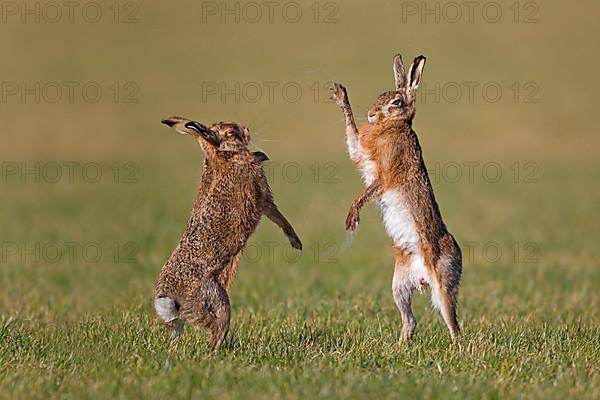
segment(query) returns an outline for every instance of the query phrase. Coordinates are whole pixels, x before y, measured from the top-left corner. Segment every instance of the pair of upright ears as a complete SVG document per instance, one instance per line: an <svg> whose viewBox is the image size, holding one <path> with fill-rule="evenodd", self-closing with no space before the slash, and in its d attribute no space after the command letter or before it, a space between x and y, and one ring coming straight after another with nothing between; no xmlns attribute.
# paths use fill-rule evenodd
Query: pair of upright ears
<svg viewBox="0 0 600 400"><path fill-rule="evenodd" d="M409 68L408 73L408 78L404 68L403 61L401 55L397 54L394 58L393 62L393 66L396 90L407 89L416 90L421 80L422 72L426 61L426 57L422 55L417 56Z"/></svg>

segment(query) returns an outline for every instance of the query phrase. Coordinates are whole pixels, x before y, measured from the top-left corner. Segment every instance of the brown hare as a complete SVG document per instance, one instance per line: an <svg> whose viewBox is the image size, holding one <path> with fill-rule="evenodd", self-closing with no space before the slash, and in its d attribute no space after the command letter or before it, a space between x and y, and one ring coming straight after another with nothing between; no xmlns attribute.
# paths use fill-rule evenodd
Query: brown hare
<svg viewBox="0 0 600 400"><path fill-rule="evenodd" d="M262 152L250 152L247 148L250 138L248 129L234 122L220 122L207 127L195 121L179 117L170 117L161 121L180 133L193 136L199 143L205 154L204 170L191 214L179 243L162 269L156 283L154 304L157 314L165 323L168 332L174 339L181 333L186 321L195 326L209 329L212 334L211 347L213 351L220 347L228 332L230 319L229 289L239 264L241 252L260 221L262 215L266 215L284 231L294 248L301 249L302 245L292 226L280 212L275 204L261 165L267 158Z"/></svg>
<svg viewBox="0 0 600 400"><path fill-rule="evenodd" d="M345 116L346 140L350 157L360 170L367 189L353 201L346 222L346 229L353 232L358 225L360 209L371 200L376 199L380 206L386 231L391 238L395 259L395 266L392 285L393 297L402 317L401 342L408 341L413 335L416 325L411 306L411 297L414 290L422 291L426 286L432 289L432 304L440 311L453 339L459 337L460 329L457 319L457 300L462 267L462 258L459 246L443 222L422 155L420 145L412 124L415 113L416 92L419 85L426 60L424 56L416 56L406 75L401 56L396 54L393 63L395 82L395 90L382 93L368 112L368 122L357 129L346 90L341 84L334 83L331 96L341 108Z"/></svg>

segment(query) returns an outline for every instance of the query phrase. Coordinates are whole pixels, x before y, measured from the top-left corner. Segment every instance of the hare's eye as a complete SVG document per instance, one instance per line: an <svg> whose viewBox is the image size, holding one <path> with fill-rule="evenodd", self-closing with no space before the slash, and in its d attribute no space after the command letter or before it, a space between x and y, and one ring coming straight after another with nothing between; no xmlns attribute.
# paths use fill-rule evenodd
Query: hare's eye
<svg viewBox="0 0 600 400"><path fill-rule="evenodd" d="M235 130L228 132L228 137L234 137L239 140L243 140L243 133L239 130Z"/></svg>
<svg viewBox="0 0 600 400"><path fill-rule="evenodd" d="M399 98L400 99L396 99L390 103L393 105L398 106L401 104L402 100Z"/></svg>

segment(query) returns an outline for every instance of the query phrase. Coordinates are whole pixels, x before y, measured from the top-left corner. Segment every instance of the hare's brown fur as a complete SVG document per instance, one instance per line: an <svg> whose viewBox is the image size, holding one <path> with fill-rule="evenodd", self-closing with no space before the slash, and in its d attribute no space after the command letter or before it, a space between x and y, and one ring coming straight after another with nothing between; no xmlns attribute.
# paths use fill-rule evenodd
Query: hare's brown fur
<svg viewBox="0 0 600 400"><path fill-rule="evenodd" d="M408 340L412 335L416 326L411 307L411 293L430 285L433 291L432 302L439 308L453 338L459 336L460 330L456 315L457 298L462 267L462 258L459 246L444 224L422 156L419 141L412 125L415 109L416 90L420 81L425 58L421 56L415 59L407 77L403 69L401 57L397 55L394 60L396 90L382 93L369 112L369 122L357 130L345 88L339 84L334 84L333 97L345 114L347 142L351 158L363 173L363 177L368 187L353 203L348 216L346 226L348 230L354 230L358 224L360 208L371 199L377 199L382 209L385 224L392 241L396 259L393 286L394 299L403 317L402 340Z"/></svg>
<svg viewBox="0 0 600 400"><path fill-rule="evenodd" d="M188 133L195 136L200 143L206 155L203 174L191 214L179 243L162 269L156 284L155 297L155 306L159 315L165 322L168 330L175 337L180 333L185 321L195 326L209 329L212 333L211 347L216 350L222 343L229 328L230 310L228 291L238 267L241 254L248 239L259 223L261 216L265 214L282 228L295 248L301 249L301 243L290 224L277 209L261 165L262 158L246 149L249 137L247 129L235 123L222 122L207 128L197 122L177 117L171 117L162 122L174 127L181 133ZM209 135L208 140L202 136L203 132Z"/></svg>

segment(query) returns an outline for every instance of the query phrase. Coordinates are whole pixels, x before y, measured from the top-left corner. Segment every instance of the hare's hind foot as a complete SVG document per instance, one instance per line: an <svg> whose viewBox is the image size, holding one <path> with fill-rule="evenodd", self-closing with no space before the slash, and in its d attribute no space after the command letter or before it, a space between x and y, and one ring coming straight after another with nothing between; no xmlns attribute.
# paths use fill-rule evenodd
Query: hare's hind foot
<svg viewBox="0 0 600 400"><path fill-rule="evenodd" d="M230 311L228 306L227 309L222 309L217 312L211 330L212 337L211 338L211 351L216 351L220 348L226 337L229 329L230 319Z"/></svg>
<svg viewBox="0 0 600 400"><path fill-rule="evenodd" d="M176 320L165 322L165 328L167 336L172 340L176 339L180 336L183 331L185 324L185 320L181 319L176 319Z"/></svg>
<svg viewBox="0 0 600 400"><path fill-rule="evenodd" d="M435 309L439 310L453 340L459 339L461 334L460 327L457 318L457 289L450 289L442 282L437 282L437 279L431 286L432 290L431 297L432 303Z"/></svg>
<svg viewBox="0 0 600 400"><path fill-rule="evenodd" d="M414 332L416 328L416 321L414 318L411 320L403 320L403 322L399 340L398 341L398 345L402 345L409 342L413 336Z"/></svg>
<svg viewBox="0 0 600 400"><path fill-rule="evenodd" d="M216 280L211 277L199 285L182 305L182 317L193 326L197 328L208 328L212 335L211 340L211 350L215 351L219 349L225 339L229 329L230 319L230 307L229 298L226 291Z"/></svg>
<svg viewBox="0 0 600 400"><path fill-rule="evenodd" d="M461 332L459 324L457 319L456 304L456 297L446 291L440 291L440 311L443 319L447 326L451 336L452 340L456 341L457 339L461 339Z"/></svg>

